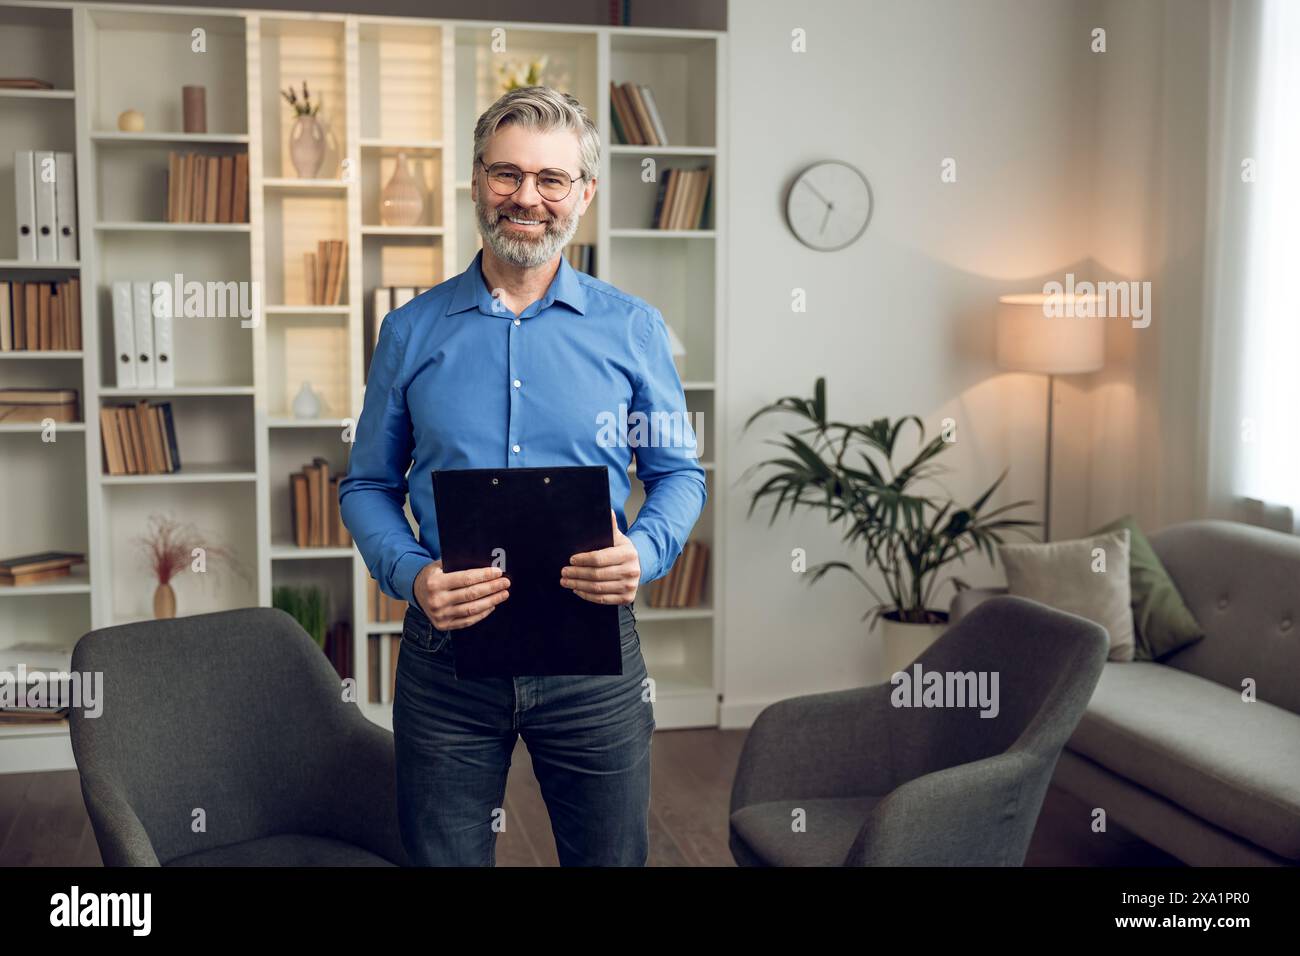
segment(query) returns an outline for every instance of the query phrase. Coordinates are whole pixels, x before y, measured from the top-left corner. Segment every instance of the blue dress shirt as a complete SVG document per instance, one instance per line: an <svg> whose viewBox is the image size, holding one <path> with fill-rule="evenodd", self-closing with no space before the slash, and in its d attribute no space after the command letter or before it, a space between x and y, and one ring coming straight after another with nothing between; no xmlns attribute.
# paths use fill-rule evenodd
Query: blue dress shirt
<svg viewBox="0 0 1300 956"><path fill-rule="evenodd" d="M564 257L545 295L517 316L489 292L481 272L481 249L467 270L423 293L384 317L368 375L363 409L356 426L347 473L339 482L340 513L371 573L386 594L411 602L417 572L441 555L430 474L435 469L604 465L609 473L610 500L619 527L637 547L643 584L665 575L681 552L707 498L705 481L662 313L643 300L574 269ZM630 531L623 508L631 488L627 469L634 455L647 496ZM402 508L408 494L420 535L417 540Z"/></svg>

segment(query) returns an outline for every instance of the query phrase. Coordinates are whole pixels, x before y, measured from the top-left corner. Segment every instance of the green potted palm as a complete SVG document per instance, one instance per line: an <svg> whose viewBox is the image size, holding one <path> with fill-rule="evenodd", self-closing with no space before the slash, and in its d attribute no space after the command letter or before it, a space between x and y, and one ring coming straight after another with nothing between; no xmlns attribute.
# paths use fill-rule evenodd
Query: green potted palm
<svg viewBox="0 0 1300 956"><path fill-rule="evenodd" d="M787 502L790 515L799 506L824 510L831 524L845 524L844 542L862 550L867 570L877 571L884 593L846 561L829 560L808 569L810 586L833 568L852 573L876 602L863 615L872 630L880 622L887 675L907 666L946 626L948 614L937 607L940 590L947 582L959 590L967 586L961 579L940 572L976 551L994 562L995 548L1009 532L1024 534L1039 523L1009 516L1032 502L1020 501L989 509L989 501L1006 476L1006 471L971 504L962 507L938 491L937 476L947 471L936 460L951 443L941 434L926 442L924 424L914 415L855 424L827 420L825 377L817 378L812 398L787 396L759 409L744 423L743 433L761 416L780 412L794 415L808 425L766 442L781 447L787 454L750 466L743 478L763 468L775 469L754 493L747 516L765 499L774 499L769 527ZM903 431L915 429L919 449L910 460L895 463Z"/></svg>

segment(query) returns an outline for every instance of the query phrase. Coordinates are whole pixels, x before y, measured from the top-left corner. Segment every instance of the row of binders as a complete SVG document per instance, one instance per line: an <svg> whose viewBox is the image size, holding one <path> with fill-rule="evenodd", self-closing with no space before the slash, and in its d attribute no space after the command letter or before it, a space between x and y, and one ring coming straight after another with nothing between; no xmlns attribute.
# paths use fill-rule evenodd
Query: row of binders
<svg viewBox="0 0 1300 956"><path fill-rule="evenodd" d="M290 494L294 542L297 547L346 547L352 545L352 539L341 518L338 493L339 475L331 477L329 463L325 458L317 457L299 471L290 475Z"/></svg>
<svg viewBox="0 0 1300 956"><path fill-rule="evenodd" d="M20 150L14 152L15 207L17 231L17 259L21 261L52 262L75 262L78 258L75 165L72 152Z"/></svg>
<svg viewBox="0 0 1300 956"><path fill-rule="evenodd" d="M100 424L105 467L109 475L166 474L179 471L181 467L171 402L151 403L143 399L133 404L123 405L105 405L100 408Z"/></svg>
<svg viewBox="0 0 1300 956"><path fill-rule="evenodd" d="M701 228L704 218L705 205L709 194L711 179L711 169L706 165L692 170L673 168L668 169L660 180L655 204L653 228L671 230L691 230Z"/></svg>
<svg viewBox="0 0 1300 956"><path fill-rule="evenodd" d="M686 544L668 574L651 583L648 606L654 608L684 608L700 606L708 571L709 545L689 538Z"/></svg>
<svg viewBox="0 0 1300 956"><path fill-rule="evenodd" d="M371 577L368 581L368 601L367 612L369 621L382 623L403 621L408 606L406 601L391 596L383 592L377 580Z"/></svg>
<svg viewBox="0 0 1300 956"><path fill-rule="evenodd" d="M162 310L163 315L154 315L152 291L153 282L117 280L112 283L112 302L116 381L117 387L148 388L169 388L175 385L173 354L173 319L170 309Z"/></svg>
<svg viewBox="0 0 1300 956"><path fill-rule="evenodd" d="M340 305L341 292L346 271L347 240L319 240L317 251L304 253L304 275L306 287L305 291L309 305Z"/></svg>
<svg viewBox="0 0 1300 956"><path fill-rule="evenodd" d="M247 153L220 156L170 151L168 162L167 221L173 223L242 223L248 221L248 183L249 173Z"/></svg>
<svg viewBox="0 0 1300 956"><path fill-rule="evenodd" d="M64 281L0 282L0 351L19 351L78 350L82 349L80 293L79 279L73 278Z"/></svg>
<svg viewBox="0 0 1300 956"><path fill-rule="evenodd" d="M670 144L651 90L647 85L627 82L620 85L610 81L611 120L617 143L631 145L665 146Z"/></svg>

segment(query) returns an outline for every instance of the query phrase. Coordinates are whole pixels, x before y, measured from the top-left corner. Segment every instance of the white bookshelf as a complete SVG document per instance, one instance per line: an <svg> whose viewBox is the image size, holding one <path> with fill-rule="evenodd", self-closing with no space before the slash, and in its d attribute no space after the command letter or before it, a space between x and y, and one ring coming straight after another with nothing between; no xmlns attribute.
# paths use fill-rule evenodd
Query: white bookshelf
<svg viewBox="0 0 1300 956"><path fill-rule="evenodd" d="M710 571L702 608L651 609L646 590L637 601L643 652L655 684L658 727L717 726L721 685L721 517L726 492L720 449L725 343L725 181L715 180L704 229L666 232L649 228L657 185L640 181L641 162L718 170L726 135L725 34L715 32L198 8L0 0L0 55L9 74L41 74L44 62L59 62L53 91L0 91L0 137L20 148L69 149L77 155L81 259L55 266L16 262L11 189L0 183L0 278L81 276L83 351L2 356L0 383L78 387L85 422L63 426L58 443L43 445L39 427L0 427L3 554L59 548L87 551L90 562L68 581L0 594L0 640L21 633L69 648L89 629L151 617L153 583L136 564L132 543L153 513L169 513L209 531L240 555L252 581L229 576L203 587L174 583L181 615L270 602L274 585L316 584L330 594L332 618L350 621L359 698L369 700L368 638L400 635L401 623L368 621L368 571L356 548L299 548L292 542L288 475L319 455L342 474L350 448L344 437L361 410L374 333L373 292L378 286L432 286L462 271L480 245L468 186L474 121L497 95L497 65L547 55L546 81L581 98L602 132L598 194L573 241L596 247L596 275L657 305L689 350L683 381L689 411L705 414L702 455L710 497L692 536L710 544ZM164 279L177 272L193 278L253 282L263 292L261 321L247 329L236 319L176 320L176 386L161 391L116 386L108 289L114 279ZM165 223L166 154L174 150L223 155L248 152L249 222L241 224ZM103 403L155 398L172 402L184 469L169 475L103 475L97 410ZM299 179L287 153L292 112L278 91L307 77L329 123L331 143L316 179ZM672 145L657 148L611 144L609 81L652 85ZM0 726L0 771L72 767L65 722L40 728ZM347 239L346 273L339 305L309 303L301 259L326 237ZM378 201L400 152L423 183L427 204L420 224L404 228L381 223ZM200 82L207 88L208 133L181 132L180 86ZM295 419L291 403L304 367L324 377L313 384L326 403L317 419ZM129 107L145 113L145 131L117 131L116 115ZM391 728L391 704L366 705L370 718ZM645 500L633 466L629 522ZM207 55L188 51L193 28L207 31ZM508 53L492 52L492 30L506 28Z"/></svg>

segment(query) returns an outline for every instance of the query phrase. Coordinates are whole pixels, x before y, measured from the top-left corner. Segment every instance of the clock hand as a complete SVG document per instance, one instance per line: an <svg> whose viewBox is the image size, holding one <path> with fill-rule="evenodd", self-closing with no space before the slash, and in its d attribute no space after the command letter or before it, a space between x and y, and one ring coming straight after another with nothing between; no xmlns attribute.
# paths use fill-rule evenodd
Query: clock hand
<svg viewBox="0 0 1300 956"><path fill-rule="evenodd" d="M825 227L832 210L832 205L828 203L825 215L818 235L824 233Z"/></svg>
<svg viewBox="0 0 1300 956"><path fill-rule="evenodd" d="M798 180L815 194L818 198L829 206L831 205L830 201L825 198L807 179Z"/></svg>

